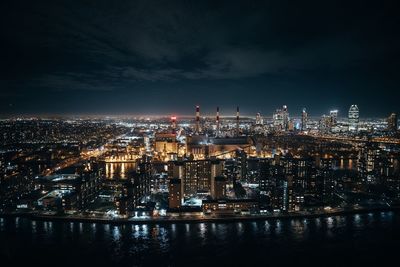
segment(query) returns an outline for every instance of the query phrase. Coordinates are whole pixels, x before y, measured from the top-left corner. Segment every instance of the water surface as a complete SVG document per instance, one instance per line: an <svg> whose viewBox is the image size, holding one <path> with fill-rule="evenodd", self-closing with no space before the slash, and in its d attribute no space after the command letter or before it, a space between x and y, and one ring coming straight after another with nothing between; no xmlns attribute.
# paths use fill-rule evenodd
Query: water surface
<svg viewBox="0 0 400 267"><path fill-rule="evenodd" d="M164 225L117 225L82 223L33 221L23 218L0 218L0 250L1 266L165 266L309 266L376 266L398 261L398 251L400 247L400 214L392 212L336 216L324 218L275 220L251 222L174 224Z"/></svg>

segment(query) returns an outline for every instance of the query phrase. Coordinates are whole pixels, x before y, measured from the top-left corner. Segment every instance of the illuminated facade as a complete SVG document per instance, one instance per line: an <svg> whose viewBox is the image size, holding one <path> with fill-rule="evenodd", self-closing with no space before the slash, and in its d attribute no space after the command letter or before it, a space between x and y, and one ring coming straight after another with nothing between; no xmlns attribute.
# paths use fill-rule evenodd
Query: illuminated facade
<svg viewBox="0 0 400 267"><path fill-rule="evenodd" d="M248 154L252 153L253 142L250 137L244 136L237 137L231 138L210 138L206 136L196 135L194 136L188 136L186 140L186 150L188 155L193 155L194 159L203 159L211 157L226 158L231 158L235 153L237 149L242 149Z"/></svg>
<svg viewBox="0 0 400 267"><path fill-rule="evenodd" d="M275 130L280 131L288 131L289 129L289 114L288 109L286 105L285 105L281 108L283 109L277 109L275 113L273 115L273 122Z"/></svg>
<svg viewBox="0 0 400 267"><path fill-rule="evenodd" d="M338 110L331 110L330 113L330 127L335 127L337 124L338 114Z"/></svg>
<svg viewBox="0 0 400 267"><path fill-rule="evenodd" d="M169 162L168 167L168 174L170 179L176 178L181 180L181 196L187 197L195 195L199 193L209 194L210 195L215 187L215 177L222 175L223 167L223 161L217 160L187 160L183 161L173 161Z"/></svg>
<svg viewBox="0 0 400 267"><path fill-rule="evenodd" d="M214 199L224 199L226 196L226 189L227 179L223 176L217 176L214 178L214 182L211 185L211 197Z"/></svg>
<svg viewBox="0 0 400 267"><path fill-rule="evenodd" d="M220 214L229 213L251 213L259 211L259 205L258 201L251 199L239 199L235 200L229 199L222 200L204 200L202 204L202 208L204 212L209 213L222 213Z"/></svg>
<svg viewBox="0 0 400 267"><path fill-rule="evenodd" d="M174 133L156 133L155 138L155 151L158 155L160 159L165 160L171 160L173 156L178 154L178 142L176 139L176 134Z"/></svg>
<svg viewBox="0 0 400 267"><path fill-rule="evenodd" d="M256 123L255 121L256 125L263 125L264 124L263 119L261 115L261 113L257 113L256 116Z"/></svg>
<svg viewBox="0 0 400 267"><path fill-rule="evenodd" d="M178 209L180 208L182 204L181 185L181 179L175 178L171 178L173 179L169 179L168 186L169 191L168 198L169 208L172 209Z"/></svg>
<svg viewBox="0 0 400 267"><path fill-rule="evenodd" d="M348 115L349 129L350 131L354 131L358 130L359 118L359 109L357 105L351 105L351 106L349 110Z"/></svg>
<svg viewBox="0 0 400 267"><path fill-rule="evenodd" d="M397 114L395 113L391 113L391 115L387 118L387 122L388 126L387 127L388 131L395 132L398 130L398 121Z"/></svg>
<svg viewBox="0 0 400 267"><path fill-rule="evenodd" d="M301 131L306 131L307 129L308 118L308 114L306 110L306 108L303 108L302 112L301 123Z"/></svg>

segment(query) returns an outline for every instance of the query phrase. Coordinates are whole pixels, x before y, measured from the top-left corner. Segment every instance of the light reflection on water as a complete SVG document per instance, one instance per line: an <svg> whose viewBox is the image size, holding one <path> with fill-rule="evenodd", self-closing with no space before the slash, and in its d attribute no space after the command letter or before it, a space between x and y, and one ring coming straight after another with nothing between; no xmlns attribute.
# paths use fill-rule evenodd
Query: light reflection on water
<svg viewBox="0 0 400 267"><path fill-rule="evenodd" d="M32 234L36 234L37 232L36 221L32 221L31 223L32 227L31 226L32 232Z"/></svg>
<svg viewBox="0 0 400 267"><path fill-rule="evenodd" d="M270 228L271 226L268 221L265 221L265 231L268 232L270 231Z"/></svg>
<svg viewBox="0 0 400 267"><path fill-rule="evenodd" d="M275 233L279 235L280 234L282 233L282 224L281 220L277 220L276 222Z"/></svg>
<svg viewBox="0 0 400 267"><path fill-rule="evenodd" d="M111 179L123 179L127 178L128 173L135 170L137 166L136 163L132 162L129 162L125 163L105 163L105 174L106 178Z"/></svg>
<svg viewBox="0 0 400 267"><path fill-rule="evenodd" d="M298 219L296 220L292 220L291 223L291 229L295 239L298 240L304 239L303 238L307 231L307 222L306 220L302 220Z"/></svg>
<svg viewBox="0 0 400 267"><path fill-rule="evenodd" d="M189 259L205 261L203 254L218 258L219 254L229 257L233 257L243 251L250 253L249 249L252 249L251 255L259 253L260 257L268 251L273 255L283 256L278 248L283 247L287 249L302 250L309 248L323 254L319 247L324 245L320 240L329 240L329 244L343 243L349 247L353 247L357 239L357 246L370 245L367 241L386 237L392 238L394 227L399 227L400 215L394 213L385 212L343 216L335 216L319 218L295 219L273 219L265 221L221 223L187 223L136 225L118 225L85 223L32 221L22 218L17 219L5 218L0 218L0 246L9 246L3 241L14 237L19 247L26 246L25 250L35 252L35 246L39 248L57 246L72 253L98 253L107 259L109 264L122 262L130 258L128 266L136 265L143 265L143 261L150 264L159 259L162 265L168 265L167 261L172 259L176 260L183 255ZM78 252L85 248L90 252ZM28 244L35 245L32 249ZM393 242L400 239L393 238ZM131 262L136 259L135 265ZM333 248L329 247L328 252ZM99 264L104 263L99 260Z"/></svg>
<svg viewBox="0 0 400 267"><path fill-rule="evenodd" d="M121 239L121 234L120 230L118 226L114 226L113 228L112 235L114 241L117 242Z"/></svg>
<svg viewBox="0 0 400 267"><path fill-rule="evenodd" d="M131 238L138 239L156 239L167 236L172 237L183 233L188 237L195 235L200 238L205 238L209 235L216 235L220 238L231 233L235 233L235 235L242 235L248 233L262 233L266 234L272 231L277 235L284 234L291 232L296 238L303 237L306 232L310 231L310 226L314 232L320 228L320 231L330 230L350 226L357 228L362 228L373 225L377 220L382 224L392 221L394 216L393 212L386 212L382 213L378 213L358 214L346 216L331 216L323 218L305 219L278 219L255 222L212 223L191 223L163 225L142 224L138 225L116 225L89 223L91 224L69 222L63 223L47 221L32 221L22 218L14 218L14 228L17 230L25 227L29 227L31 234L43 234L50 235L57 231L65 230L66 234L78 233L79 235L88 234L92 238L106 234L107 235L111 234L112 238L116 241L120 240L129 230ZM0 218L0 228L2 232L7 230L6 222L7 218ZM55 230L54 225L57 226Z"/></svg>
<svg viewBox="0 0 400 267"><path fill-rule="evenodd" d="M200 230L199 232L200 238L204 239L205 237L206 231L207 229L205 223L201 223L198 225Z"/></svg>
<svg viewBox="0 0 400 267"><path fill-rule="evenodd" d="M242 222L238 222L236 225L237 234L241 235L242 233L243 235L243 224Z"/></svg>

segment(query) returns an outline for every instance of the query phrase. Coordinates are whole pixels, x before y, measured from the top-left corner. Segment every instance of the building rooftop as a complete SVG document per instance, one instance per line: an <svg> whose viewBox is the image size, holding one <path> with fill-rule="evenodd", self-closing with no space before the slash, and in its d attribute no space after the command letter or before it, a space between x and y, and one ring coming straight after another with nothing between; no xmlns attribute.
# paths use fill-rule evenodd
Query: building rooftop
<svg viewBox="0 0 400 267"><path fill-rule="evenodd" d="M68 181L72 181L76 180L80 178L80 176L75 174L54 174L56 175L52 175L40 177L40 179L46 180L50 182L55 182Z"/></svg>
<svg viewBox="0 0 400 267"><path fill-rule="evenodd" d="M240 137L223 137L221 138L209 137L202 135L198 135L200 136L193 136L189 138L188 139L188 144L195 145L248 145L252 143L250 138L246 136Z"/></svg>
<svg viewBox="0 0 400 267"><path fill-rule="evenodd" d="M253 199L220 199L218 200L203 200L202 202L203 204L210 203L221 203L219 204L228 203L245 203L254 202L258 202L257 200Z"/></svg>

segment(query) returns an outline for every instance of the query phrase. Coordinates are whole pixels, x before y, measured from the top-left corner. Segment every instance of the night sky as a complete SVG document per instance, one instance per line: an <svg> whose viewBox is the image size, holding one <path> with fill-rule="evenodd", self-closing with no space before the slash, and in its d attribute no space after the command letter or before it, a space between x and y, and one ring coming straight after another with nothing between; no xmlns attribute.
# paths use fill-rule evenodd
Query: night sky
<svg viewBox="0 0 400 267"><path fill-rule="evenodd" d="M197 103L205 113L212 113L218 104L223 115L234 114L236 105L240 105L242 113L252 115L257 112L270 116L275 109L286 103L292 115L300 114L302 107L306 107L312 115L319 116L336 107L345 117L350 104L358 104L361 117L374 116L386 116L391 112L399 112L400 18L395 1L224 1L149 1L103 1L99 0L37 1L1 1L0 8L1 33L0 52L0 114L192 114Z"/></svg>

